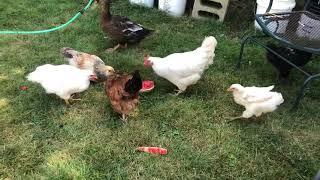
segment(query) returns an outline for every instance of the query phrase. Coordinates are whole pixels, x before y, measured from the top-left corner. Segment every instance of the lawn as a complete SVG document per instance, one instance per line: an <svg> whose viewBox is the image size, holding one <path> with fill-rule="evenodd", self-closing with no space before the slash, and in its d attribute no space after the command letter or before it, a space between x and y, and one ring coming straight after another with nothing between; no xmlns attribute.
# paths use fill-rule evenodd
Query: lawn
<svg viewBox="0 0 320 180"><path fill-rule="evenodd" d="M265 115L257 119L227 123L227 118L241 115L243 108L235 104L231 95L225 91L233 83L240 83L247 86L267 86L275 83L276 79L275 69L265 60L265 53L260 47L248 46L245 56L246 61L238 72L233 68L239 52L239 38L227 25L212 21L199 21L187 17L173 18L155 10L131 5L126 1L119 0L114 2L112 9L116 14L125 15L149 28L156 29L156 33L137 46L111 54L106 53L105 49L112 46L105 38L99 26L99 15L98 8L91 8L79 19L66 29L48 34L34 35L0 35L0 179L163 179L311 179L320 168L320 132L319 83L314 83L313 89L309 89L298 110L293 112L289 111L303 79L302 75L295 71L291 74L291 85L276 85L276 90L282 92L285 101L276 112ZM119 71L128 72L139 69L144 79L153 79L157 86L152 92L141 95L141 103L137 115L130 118L128 124L122 125L118 115L113 112L103 90L103 84L94 84L85 92L81 93L82 100L67 108L62 100L53 95L46 95L41 86L26 81L25 76L38 66L46 63L57 64L66 63L58 51L65 46L95 54ZM218 41L214 63L205 73L202 79L183 94L176 97L170 95L175 88L172 84L158 77L149 69L143 68L143 55L147 53L154 56L164 56L171 53L191 50L198 47L204 37L209 35L215 36ZM14 29L27 30L47 28L64 22L78 10L82 1L17 0L0 3L1 18L0 29ZM160 146L168 149L168 156L156 156L134 151L138 146ZM310 70L316 69L320 63L313 61L306 67ZM26 91L18 90L22 84L30 88ZM240 35L248 29L238 29Z"/></svg>

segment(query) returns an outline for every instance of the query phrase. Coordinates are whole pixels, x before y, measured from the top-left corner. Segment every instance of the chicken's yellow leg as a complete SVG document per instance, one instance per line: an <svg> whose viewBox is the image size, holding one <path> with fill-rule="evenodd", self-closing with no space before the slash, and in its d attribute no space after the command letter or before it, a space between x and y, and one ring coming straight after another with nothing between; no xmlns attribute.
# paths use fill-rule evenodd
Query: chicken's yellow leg
<svg viewBox="0 0 320 180"><path fill-rule="evenodd" d="M69 99L64 99L67 106L71 106L70 105Z"/></svg>
<svg viewBox="0 0 320 180"><path fill-rule="evenodd" d="M117 49L122 45L118 44L113 48L108 48L106 51L109 53L111 53L117 50Z"/></svg>
<svg viewBox="0 0 320 180"><path fill-rule="evenodd" d="M75 98L70 98L70 100L76 101L80 101L83 100L79 98L73 99Z"/></svg>
<svg viewBox="0 0 320 180"><path fill-rule="evenodd" d="M82 99L78 98L74 98L72 97L76 95L77 94L72 94L70 98L70 100L73 100L71 101L75 100L76 102L76 100L80 101Z"/></svg>
<svg viewBox="0 0 320 180"><path fill-rule="evenodd" d="M177 96L185 91L179 89L175 89L177 90L174 90L176 93L172 95Z"/></svg>
<svg viewBox="0 0 320 180"><path fill-rule="evenodd" d="M127 123L127 118L125 114L122 114L122 116L121 120L125 123Z"/></svg>
<svg viewBox="0 0 320 180"><path fill-rule="evenodd" d="M228 118L228 122L227 120L228 124L230 122L232 122L236 120L244 118L241 116L237 116L239 117L232 117Z"/></svg>

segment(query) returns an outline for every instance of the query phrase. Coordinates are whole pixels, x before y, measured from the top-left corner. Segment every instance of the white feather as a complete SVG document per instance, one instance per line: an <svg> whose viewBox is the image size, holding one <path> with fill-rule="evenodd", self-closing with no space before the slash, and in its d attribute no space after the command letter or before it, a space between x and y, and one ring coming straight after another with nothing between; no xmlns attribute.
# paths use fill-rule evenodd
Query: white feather
<svg viewBox="0 0 320 180"><path fill-rule="evenodd" d="M167 56L163 58L155 57L149 57L149 59L153 64L152 68L158 76L162 77L166 79L177 86L180 90L184 91L188 86L196 83L201 77L205 69L207 69L212 62L215 55L214 53L217 42L214 37L211 36L204 39L202 45L198 48L192 51L181 53L175 53Z"/></svg>
<svg viewBox="0 0 320 180"><path fill-rule="evenodd" d="M27 76L27 79L32 82L38 83L45 89L46 93L51 94L55 94L63 99L69 99L72 94L85 91L90 85L89 76L93 74L91 70L82 70L70 65L56 65L46 64L36 68L36 70L31 73Z"/></svg>
<svg viewBox="0 0 320 180"><path fill-rule="evenodd" d="M277 109L278 106L284 102L284 100L281 93L271 91L274 87L275 86L263 87L244 87L239 84L234 84L228 89L232 89L235 102L240 105L244 106L247 109L243 112L242 117L245 118L249 118L253 116L254 115L257 117L261 116L261 114L265 113L272 112Z"/></svg>

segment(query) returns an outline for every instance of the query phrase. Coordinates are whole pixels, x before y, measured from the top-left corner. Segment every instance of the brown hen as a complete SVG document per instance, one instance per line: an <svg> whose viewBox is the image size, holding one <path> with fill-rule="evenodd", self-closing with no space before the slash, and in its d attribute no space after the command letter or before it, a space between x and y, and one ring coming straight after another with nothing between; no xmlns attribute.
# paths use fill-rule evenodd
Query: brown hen
<svg viewBox="0 0 320 180"><path fill-rule="evenodd" d="M97 56L92 54L90 54L83 52L78 51L68 47L62 47L60 51L64 58L68 61L70 65L74 66L80 69L85 69L94 71L93 70L95 65L102 65L106 64Z"/></svg>
<svg viewBox="0 0 320 180"><path fill-rule="evenodd" d="M142 81L138 70L137 70L131 74L114 74L110 76L107 77L105 83L105 92L108 97L112 107L114 111L122 115L122 120L126 122L127 118L128 115L135 110L139 103L139 92L142 88ZM98 78L105 78L101 72L97 72Z"/></svg>

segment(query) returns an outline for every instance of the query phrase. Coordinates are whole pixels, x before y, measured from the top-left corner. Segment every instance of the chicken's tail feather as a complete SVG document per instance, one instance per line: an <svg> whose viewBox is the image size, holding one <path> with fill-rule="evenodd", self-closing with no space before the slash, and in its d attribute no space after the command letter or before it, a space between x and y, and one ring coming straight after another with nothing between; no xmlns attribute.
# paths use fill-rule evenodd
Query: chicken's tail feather
<svg viewBox="0 0 320 180"><path fill-rule="evenodd" d="M138 92L142 89L142 80L140 74L138 70L137 70L132 74L132 78L127 81L125 85L125 89L124 90L130 94L132 95L137 93Z"/></svg>
<svg viewBox="0 0 320 180"><path fill-rule="evenodd" d="M73 55L68 51L74 51L74 49L68 47L64 47L60 49L60 53L66 58L73 58Z"/></svg>
<svg viewBox="0 0 320 180"><path fill-rule="evenodd" d="M79 52L71 48L67 47L62 47L60 51L63 56L64 56L65 60L66 60L70 63L68 64L76 64L76 58L73 58L77 56L78 53Z"/></svg>
<svg viewBox="0 0 320 180"><path fill-rule="evenodd" d="M283 97L281 93L276 93L273 99L274 99L274 104L276 104L278 106L284 102L284 101Z"/></svg>
<svg viewBox="0 0 320 180"><path fill-rule="evenodd" d="M40 66L36 68L36 70L28 74L26 78L27 78L28 81L40 83L49 76L48 71L52 71L54 68L54 66L50 64L46 64L41 66Z"/></svg>
<svg viewBox="0 0 320 180"><path fill-rule="evenodd" d="M151 29L144 28L143 30L143 34L144 36L148 36L154 33L155 30L151 30Z"/></svg>
<svg viewBox="0 0 320 180"><path fill-rule="evenodd" d="M272 91L270 90L274 89L274 85L270 85L272 86L268 86L267 89L268 91Z"/></svg>
<svg viewBox="0 0 320 180"><path fill-rule="evenodd" d="M42 79L42 77L39 73L38 74L36 70L35 72L33 72L27 75L27 77L26 77L28 81L40 83Z"/></svg>

